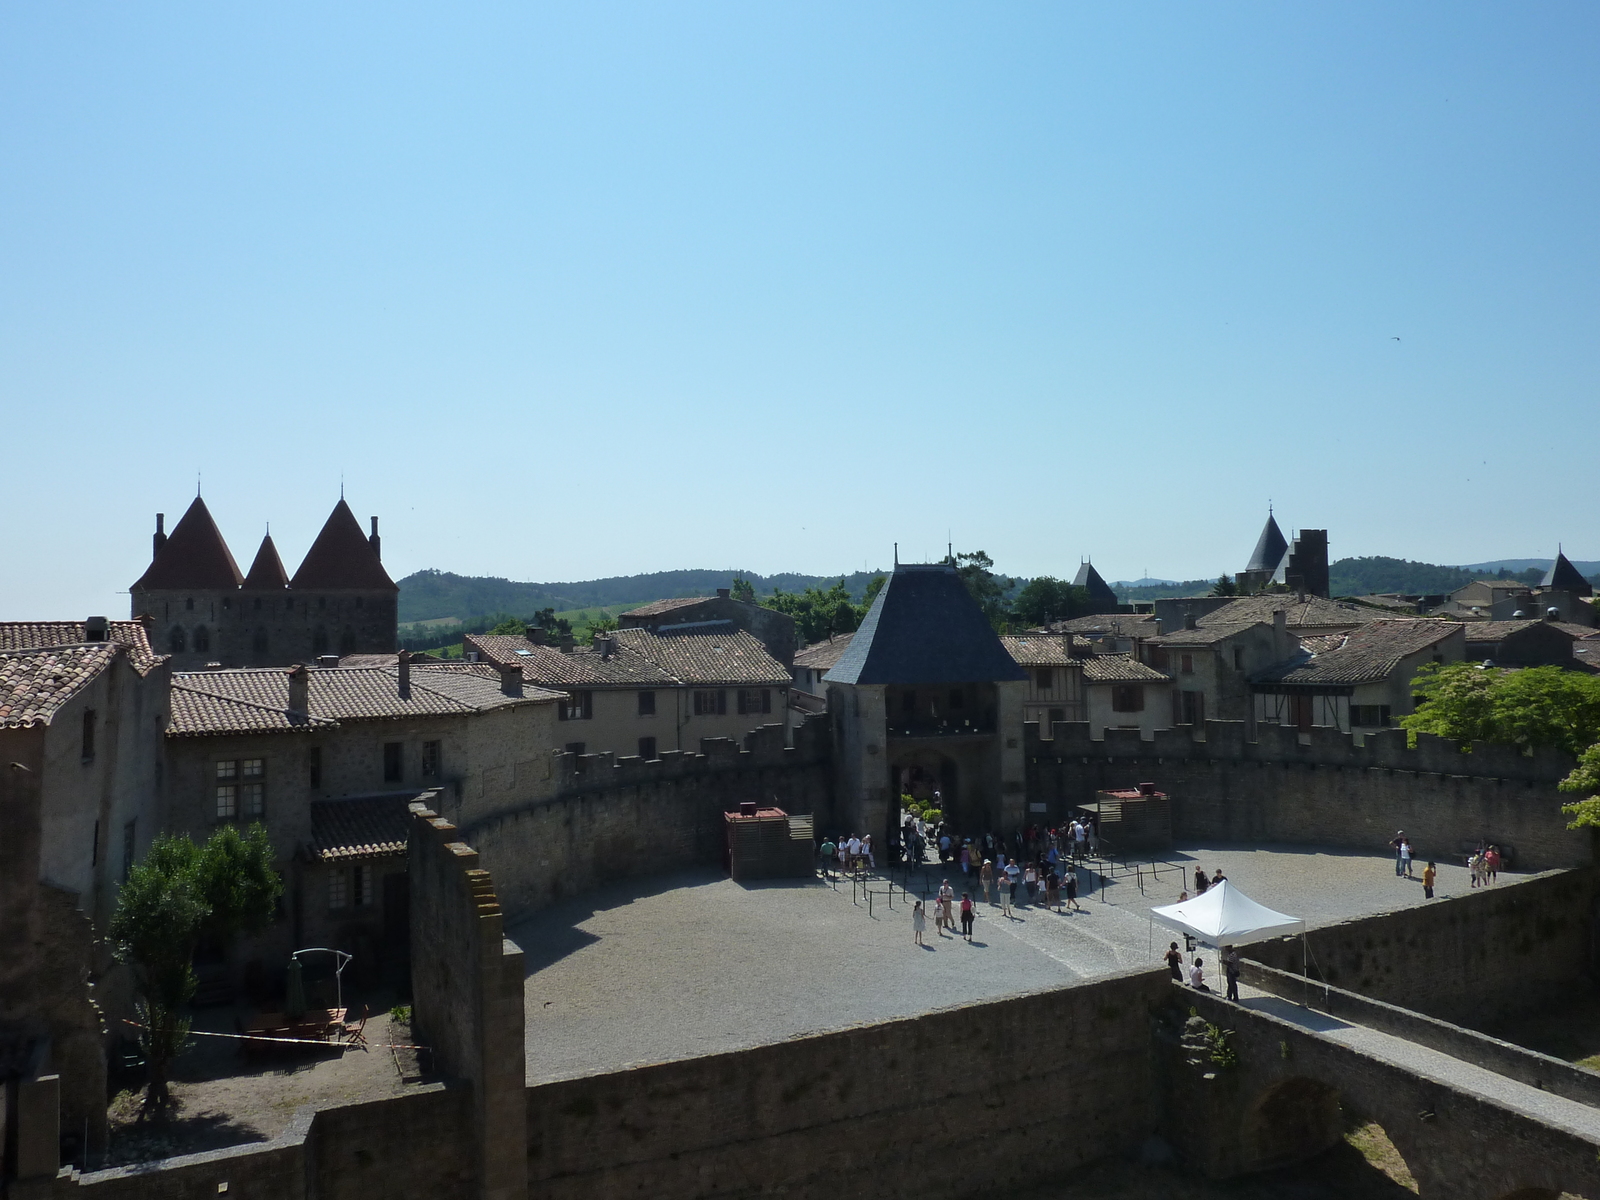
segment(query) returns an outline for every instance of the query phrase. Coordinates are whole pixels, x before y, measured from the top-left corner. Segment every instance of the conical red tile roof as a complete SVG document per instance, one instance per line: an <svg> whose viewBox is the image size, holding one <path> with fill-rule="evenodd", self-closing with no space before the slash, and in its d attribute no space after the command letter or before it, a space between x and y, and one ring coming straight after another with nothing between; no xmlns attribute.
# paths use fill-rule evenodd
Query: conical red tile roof
<svg viewBox="0 0 1600 1200"><path fill-rule="evenodd" d="M279 590L288 586L289 579L269 533L264 538L251 567L245 577L243 587L248 590Z"/></svg>
<svg viewBox="0 0 1600 1200"><path fill-rule="evenodd" d="M132 586L132 590L191 590L237 588L243 580L235 561L203 500L198 495L175 527L143 576Z"/></svg>
<svg viewBox="0 0 1600 1200"><path fill-rule="evenodd" d="M289 586L298 590L399 590L384 569L378 554L371 546L346 502L341 498L292 579Z"/></svg>

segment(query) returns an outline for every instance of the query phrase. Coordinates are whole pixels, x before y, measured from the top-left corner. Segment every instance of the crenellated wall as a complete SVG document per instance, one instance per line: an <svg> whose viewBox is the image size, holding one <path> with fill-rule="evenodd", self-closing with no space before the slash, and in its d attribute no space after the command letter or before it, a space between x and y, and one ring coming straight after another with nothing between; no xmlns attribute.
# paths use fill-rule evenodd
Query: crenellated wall
<svg viewBox="0 0 1600 1200"><path fill-rule="evenodd" d="M1107 730L1104 741L1091 740L1087 723L1057 723L1052 740L1040 740L1036 723L1025 726L1029 800L1047 805L1052 820L1065 816L1072 806L1091 800L1095 791L1151 781L1172 797L1174 836L1179 840L1318 844L1383 850L1399 829L1408 832L1418 857L1455 860L1482 838L1503 846L1518 870L1585 865L1594 860L1590 833L1567 830L1558 783L1573 767L1574 759L1549 749L1524 756L1511 747L1479 744L1466 751L1453 741L1423 734L1412 749L1402 729L1367 735L1364 746L1335 729L1318 727L1305 734L1281 726L1261 726L1251 741L1242 722L1207 721L1201 738L1184 728L1165 730L1144 742L1136 731Z"/></svg>

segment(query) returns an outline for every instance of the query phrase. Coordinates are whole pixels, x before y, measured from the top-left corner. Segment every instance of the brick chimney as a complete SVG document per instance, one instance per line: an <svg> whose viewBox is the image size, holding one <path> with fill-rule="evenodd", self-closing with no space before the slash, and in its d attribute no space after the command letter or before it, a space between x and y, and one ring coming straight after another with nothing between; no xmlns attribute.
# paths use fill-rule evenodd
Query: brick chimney
<svg viewBox="0 0 1600 1200"><path fill-rule="evenodd" d="M370 516L370 523L371 532L368 540L376 556L381 560L381 539L378 532L378 516Z"/></svg>
<svg viewBox="0 0 1600 1200"><path fill-rule="evenodd" d="M105 616L89 616L85 622L85 640L92 643L97 642L106 642L108 638L108 622Z"/></svg>
<svg viewBox="0 0 1600 1200"><path fill-rule="evenodd" d="M397 662L398 695L401 700L409 700L411 696L411 680L410 675L411 655L408 650L403 649L398 652Z"/></svg>
<svg viewBox="0 0 1600 1200"><path fill-rule="evenodd" d="M307 715L309 711L309 670L305 665L300 664L291 668L288 673L288 711L293 714Z"/></svg>
<svg viewBox="0 0 1600 1200"><path fill-rule="evenodd" d="M519 697L523 696L523 676L521 667L517 665L500 665L501 687L502 693L508 696Z"/></svg>
<svg viewBox="0 0 1600 1200"><path fill-rule="evenodd" d="M159 554L167 539L164 530L164 513L156 513L156 527L153 537L153 544L152 557Z"/></svg>

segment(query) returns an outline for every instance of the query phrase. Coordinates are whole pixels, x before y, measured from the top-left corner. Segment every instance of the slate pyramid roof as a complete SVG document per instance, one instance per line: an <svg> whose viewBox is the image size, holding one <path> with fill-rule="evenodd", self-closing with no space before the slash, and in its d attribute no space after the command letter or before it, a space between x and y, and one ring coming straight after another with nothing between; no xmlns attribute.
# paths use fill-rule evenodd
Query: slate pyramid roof
<svg viewBox="0 0 1600 1200"><path fill-rule="evenodd" d="M379 555L369 542L342 496L292 579L289 586L301 590L399 590L383 568Z"/></svg>
<svg viewBox="0 0 1600 1200"><path fill-rule="evenodd" d="M287 574L269 533L264 538L243 583L243 587L248 590L279 590L287 587L289 582Z"/></svg>
<svg viewBox="0 0 1600 1200"><path fill-rule="evenodd" d="M947 564L903 564L897 565L847 648L823 680L837 683L918 685L1023 680L1027 675L1009 654L955 569Z"/></svg>
<svg viewBox="0 0 1600 1200"><path fill-rule="evenodd" d="M1116 593L1089 562L1081 563L1079 570L1073 580L1073 586L1086 588L1090 601L1117 603Z"/></svg>
<svg viewBox="0 0 1600 1200"><path fill-rule="evenodd" d="M154 557L144 575L132 585L132 590L193 590L237 588L243 580L234 559L203 500L197 496Z"/></svg>
<svg viewBox="0 0 1600 1200"><path fill-rule="evenodd" d="M1245 570L1275 572L1281 564L1288 549L1288 543L1277 524L1271 512Z"/></svg>
<svg viewBox="0 0 1600 1200"><path fill-rule="evenodd" d="M1558 550L1557 558L1540 582L1541 587L1559 589L1586 596L1593 594L1593 588L1564 554Z"/></svg>

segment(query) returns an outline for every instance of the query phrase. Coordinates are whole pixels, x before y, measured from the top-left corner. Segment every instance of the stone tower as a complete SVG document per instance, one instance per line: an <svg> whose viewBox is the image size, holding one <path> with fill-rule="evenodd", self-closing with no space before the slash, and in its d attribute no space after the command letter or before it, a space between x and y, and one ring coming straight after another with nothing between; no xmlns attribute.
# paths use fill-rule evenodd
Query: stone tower
<svg viewBox="0 0 1600 1200"><path fill-rule="evenodd" d="M164 533L164 516L158 513L151 565L131 589L132 615L153 618L152 640L160 651L171 654L175 670L202 669L211 662L227 667L291 665L327 655L392 652L396 649L398 589L382 567L376 516L369 537L341 497L292 580L288 577L270 535L264 538L248 573L243 576L202 499L197 497L171 532Z"/></svg>

